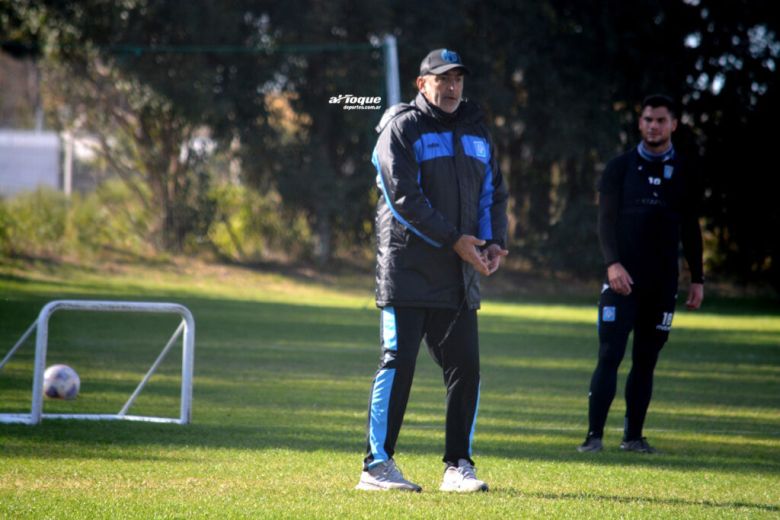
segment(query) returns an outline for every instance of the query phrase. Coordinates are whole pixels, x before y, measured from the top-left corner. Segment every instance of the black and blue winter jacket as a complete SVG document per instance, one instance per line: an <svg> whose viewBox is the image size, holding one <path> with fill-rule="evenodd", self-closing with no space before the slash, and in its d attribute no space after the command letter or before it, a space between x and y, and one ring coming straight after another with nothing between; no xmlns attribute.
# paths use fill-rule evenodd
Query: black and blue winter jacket
<svg viewBox="0 0 780 520"><path fill-rule="evenodd" d="M507 191L495 157L495 151L480 108L464 99L454 114L448 114L429 104L421 93L409 104L399 104L388 109L377 128L380 135L371 160L376 167L379 192L376 219L377 251L376 306L405 306L457 308L468 286L468 308L477 309L480 303L478 276L470 265L462 261L451 247L462 234L469 234L504 247L507 230Z"/></svg>

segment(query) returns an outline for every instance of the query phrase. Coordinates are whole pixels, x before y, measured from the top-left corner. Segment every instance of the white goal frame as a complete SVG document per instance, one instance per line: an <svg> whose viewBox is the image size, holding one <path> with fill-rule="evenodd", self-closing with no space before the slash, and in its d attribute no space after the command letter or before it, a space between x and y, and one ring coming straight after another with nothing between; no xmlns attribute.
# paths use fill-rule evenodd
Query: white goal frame
<svg viewBox="0 0 780 520"><path fill-rule="evenodd" d="M38 424L44 419L124 420L161 423L189 424L191 420L195 325L191 312L183 305L172 303L83 300L56 300L50 302L43 307L37 318L20 338L0 363L0 371L34 330L36 330L36 347L33 380L31 410L30 414L8 413L0 413L0 423L11 423ZM171 313L180 315L183 319L162 351L121 410L115 414L53 414L43 413L43 377L46 364L48 341L49 317L58 310L69 310L113 312ZM180 414L178 418L130 415L127 412L180 335L182 336L182 362Z"/></svg>

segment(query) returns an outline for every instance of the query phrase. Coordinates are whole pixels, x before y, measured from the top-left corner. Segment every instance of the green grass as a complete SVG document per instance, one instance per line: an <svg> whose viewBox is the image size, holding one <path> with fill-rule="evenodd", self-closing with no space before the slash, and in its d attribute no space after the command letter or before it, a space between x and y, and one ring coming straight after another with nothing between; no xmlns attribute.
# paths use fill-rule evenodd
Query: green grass
<svg viewBox="0 0 780 520"><path fill-rule="evenodd" d="M186 426L135 423L45 420L40 426L0 425L0 518L335 518L521 518L542 517L583 518L777 518L780 514L780 319L773 305L752 306L749 314L738 301L718 301L715 312L677 313L671 338L660 359L646 433L663 454L656 456L625 454L618 451L624 405L620 397L613 404L602 454L584 455L573 450L585 433L587 389L596 356L594 306L551 298L487 301L480 315L483 390L474 452L480 476L492 485L489 494L453 497L436 491L442 474L444 391L438 370L423 348L396 457L405 474L423 486L423 494L363 493L352 490L359 477L369 385L378 360L378 313L373 306L370 274L339 277L267 274L234 268L180 264L86 268L64 265L0 264L0 356L6 353L48 300L69 298L177 301L190 307L197 322L193 424ZM177 319L167 316L104 314L62 311L52 318L49 363L64 362L76 367L82 378L82 393L76 402L45 402L45 412L117 412L175 328ZM174 349L130 413L178 415L179 349ZM33 345L31 340L0 373L0 412L29 411ZM628 362L621 369L619 393L625 380Z"/></svg>

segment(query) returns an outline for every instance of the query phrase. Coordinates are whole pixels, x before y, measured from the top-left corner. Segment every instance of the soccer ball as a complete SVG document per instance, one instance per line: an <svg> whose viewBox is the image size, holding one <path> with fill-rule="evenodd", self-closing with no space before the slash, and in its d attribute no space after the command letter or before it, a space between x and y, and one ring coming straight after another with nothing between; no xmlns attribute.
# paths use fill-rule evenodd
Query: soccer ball
<svg viewBox="0 0 780 520"><path fill-rule="evenodd" d="M60 364L49 366L45 371L43 387L44 393L48 398L70 400L77 398L80 387L80 378L74 369L66 365Z"/></svg>

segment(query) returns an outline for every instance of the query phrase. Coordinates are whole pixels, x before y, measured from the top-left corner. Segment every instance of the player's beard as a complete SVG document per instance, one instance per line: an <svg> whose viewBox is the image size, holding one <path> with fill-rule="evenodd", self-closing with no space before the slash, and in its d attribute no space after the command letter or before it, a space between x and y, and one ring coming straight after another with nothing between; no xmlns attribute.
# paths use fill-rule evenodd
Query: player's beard
<svg viewBox="0 0 780 520"><path fill-rule="evenodd" d="M658 137L654 138L646 137L644 140L646 145L655 149L667 149L670 143L670 138L666 138Z"/></svg>

